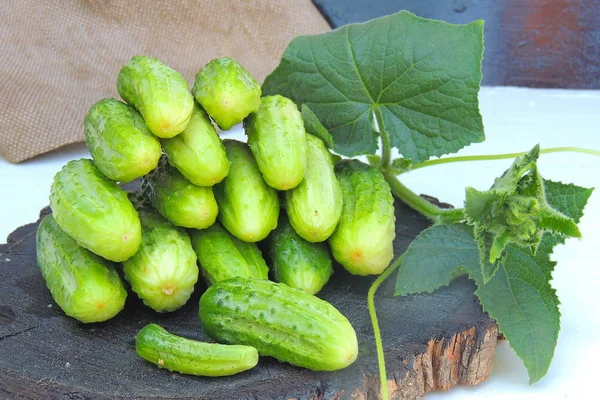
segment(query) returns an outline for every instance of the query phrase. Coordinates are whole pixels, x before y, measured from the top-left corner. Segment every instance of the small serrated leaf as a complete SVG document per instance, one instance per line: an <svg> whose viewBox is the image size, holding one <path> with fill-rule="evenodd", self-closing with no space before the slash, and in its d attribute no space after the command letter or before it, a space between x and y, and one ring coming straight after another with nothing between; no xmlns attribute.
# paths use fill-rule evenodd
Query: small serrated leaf
<svg viewBox="0 0 600 400"><path fill-rule="evenodd" d="M305 128L307 132L319 138L324 142L325 146L329 149L333 149L333 138L326 129L321 123L317 117L313 112L306 104L301 104L301 113Z"/></svg>
<svg viewBox="0 0 600 400"><path fill-rule="evenodd" d="M366 157L370 165L376 168L377 168L380 166L381 162L381 157L377 155L367 155Z"/></svg>

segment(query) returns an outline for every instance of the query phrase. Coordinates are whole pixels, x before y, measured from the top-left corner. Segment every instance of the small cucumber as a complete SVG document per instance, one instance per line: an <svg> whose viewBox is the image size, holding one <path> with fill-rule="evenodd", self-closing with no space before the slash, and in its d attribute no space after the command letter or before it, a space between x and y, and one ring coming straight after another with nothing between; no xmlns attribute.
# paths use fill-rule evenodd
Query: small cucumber
<svg viewBox="0 0 600 400"><path fill-rule="evenodd" d="M334 172L334 164L330 153L325 146L322 140L308 133L306 138L307 148L307 166L304 179L298 186L285 193L285 202L290 222L294 229L301 237L310 242L319 242L324 241L333 233L341 216L343 202L341 188Z"/></svg>
<svg viewBox="0 0 600 400"><path fill-rule="evenodd" d="M198 278L199 272L196 261L197 259L186 231L173 225L147 205L142 204L138 201L133 201L139 214L142 226L142 241L136 254L127 260L123 262L124 274L132 289L147 306L158 312L171 312L183 306L191 296Z"/></svg>
<svg viewBox="0 0 600 400"><path fill-rule="evenodd" d="M228 231L241 240L248 242L257 242L267 237L270 231L276 227L280 208L278 195L276 190L266 184L260 172L253 156L246 144L235 140L227 139L223 141L231 164L228 176L220 183L214 186L214 192L219 208L219 220Z"/></svg>
<svg viewBox="0 0 600 400"><path fill-rule="evenodd" d="M180 227L202 229L209 227L215 222L219 211L212 187L203 187L197 186L188 181L179 171L168 164L166 157L162 157L155 170L142 178L142 190L157 211L175 225Z"/></svg>
<svg viewBox="0 0 600 400"><path fill-rule="evenodd" d="M253 243L243 242L232 235L217 222L205 230L190 230L192 245L198 258L201 272L209 285L222 280L238 276L255 279L268 279L268 268L257 245Z"/></svg>
<svg viewBox="0 0 600 400"><path fill-rule="evenodd" d="M129 182L148 173L155 168L162 153L159 141L149 130L146 126L143 118L134 108L115 99L109 98L98 101L89 111L84 120L86 142L95 164L106 177L114 181L123 182Z"/></svg>
<svg viewBox="0 0 600 400"><path fill-rule="evenodd" d="M319 292L329 279L333 272L332 259L327 244L323 242L317 243L310 243L299 236L290 224L285 214L283 212L278 222L278 226L269 236L267 240L271 264L275 281L284 283L290 286L311 294Z"/></svg>
<svg viewBox="0 0 600 400"><path fill-rule="evenodd" d="M357 359L358 347L356 334L351 324L337 309L327 302L309 294L281 283L237 277L214 283L200 298L199 315L204 331L213 338L222 343L249 345L257 349L260 355L272 356L281 361L313 370L333 371L347 367Z"/></svg>
<svg viewBox="0 0 600 400"><path fill-rule="evenodd" d="M182 132L188 123L193 109L193 98L189 90L188 84L180 73L167 66L157 59L143 56L135 56L120 70L117 81L118 94L128 103L136 108L141 114L151 132L159 138L170 138Z"/></svg>
<svg viewBox="0 0 600 400"><path fill-rule="evenodd" d="M43 219L38 228L36 238L36 253L37 263L54 300L67 315L85 323L100 322L105 321L113 317L123 309L127 295L124 285L112 262L108 261L80 246L65 232L57 224L51 214Z"/></svg>
<svg viewBox="0 0 600 400"><path fill-rule="evenodd" d="M91 160L87 159L72 160L64 166L55 176L51 189L50 204L55 219L59 226L82 246L111 261L120 262L127 259L137 252L141 239L141 224L137 213L128 198L126 192L119 188L116 183L109 180L100 172Z"/></svg>
<svg viewBox="0 0 600 400"><path fill-rule="evenodd" d="M244 120L244 126L248 139L248 143L263 176L268 185L278 190L288 190L297 186L304 178L307 161L306 148L306 134L301 114L292 100L279 95L262 97L260 106L257 111Z"/></svg>
<svg viewBox="0 0 600 400"><path fill-rule="evenodd" d="M343 201L342 214L336 229L329 239L333 256L342 266L352 274L359 275L380 274L388 265L393 257L393 241L395 237L395 213L391 191L382 174L375 168L356 160L344 160L337 163L335 172L341 186Z"/></svg>
<svg viewBox="0 0 600 400"><path fill-rule="evenodd" d="M207 112L222 130L227 130L239 123L249 114L257 110L260 104L261 89L260 85L249 73L245 68L231 58L223 57L211 61L197 73L192 91L196 100Z"/></svg>
<svg viewBox="0 0 600 400"><path fill-rule="evenodd" d="M168 157L169 163L180 171L182 175L192 183L199 186L212 186L221 181L228 173L230 164L223 144L209 118L204 111L195 105L191 118L185 130L174 138L162 139L161 142Z"/></svg>
<svg viewBox="0 0 600 400"><path fill-rule="evenodd" d="M142 358L162 368L169 370L191 375L212 377L227 376L248 370L257 365L259 358L257 350L253 347L240 345L227 345L201 342L173 335L157 324L148 324L139 331L135 339L136 353Z"/></svg>

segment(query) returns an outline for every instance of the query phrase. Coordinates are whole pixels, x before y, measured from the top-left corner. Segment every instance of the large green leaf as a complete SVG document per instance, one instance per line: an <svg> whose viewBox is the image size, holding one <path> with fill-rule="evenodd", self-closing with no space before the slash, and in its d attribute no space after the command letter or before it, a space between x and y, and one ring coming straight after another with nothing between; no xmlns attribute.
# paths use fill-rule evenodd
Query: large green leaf
<svg viewBox="0 0 600 400"><path fill-rule="evenodd" d="M477 97L482 76L481 67L483 48L483 21L476 21L467 25L453 25L444 22L424 19L404 11L360 24L351 24L323 34L297 37L288 46L277 69L263 83L263 94L281 94L309 107L333 137L335 151L346 156L376 152L378 132L387 131L393 144L405 158L419 163L431 157L452 153L471 143L484 141L483 127Z"/></svg>

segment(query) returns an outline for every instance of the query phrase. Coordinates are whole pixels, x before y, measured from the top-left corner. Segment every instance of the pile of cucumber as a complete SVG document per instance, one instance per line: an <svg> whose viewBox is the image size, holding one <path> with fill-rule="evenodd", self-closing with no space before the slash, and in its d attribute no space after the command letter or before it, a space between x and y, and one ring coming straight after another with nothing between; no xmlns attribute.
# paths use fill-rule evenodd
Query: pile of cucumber
<svg viewBox="0 0 600 400"><path fill-rule="evenodd" d="M64 313L84 323L106 321L124 309L128 286L145 304L157 312L173 312L188 302L200 275L208 286L199 303L199 317L204 331L219 343L203 343L175 336L154 323L143 328L136 337L136 351L140 356L162 368L206 377L229 375L255 367L261 354L295 365L315 370L338 370L353 363L358 353L356 333L348 320L335 307L315 296L333 275L333 258L353 275L380 274L392 260L395 222L393 200L388 184L376 169L355 159L337 161L321 139L306 132L301 113L291 100L278 95L262 97L260 85L240 64L229 58L214 59L198 72L191 92L182 75L154 58L135 56L121 70L117 79L118 91L124 102L106 98L93 105L85 119L85 137L92 159L71 160L55 176L50 195L51 214L44 218L37 231L37 263L53 297ZM224 131L243 121L248 143L221 139L213 123ZM127 194L118 184L141 178L141 191Z"/></svg>

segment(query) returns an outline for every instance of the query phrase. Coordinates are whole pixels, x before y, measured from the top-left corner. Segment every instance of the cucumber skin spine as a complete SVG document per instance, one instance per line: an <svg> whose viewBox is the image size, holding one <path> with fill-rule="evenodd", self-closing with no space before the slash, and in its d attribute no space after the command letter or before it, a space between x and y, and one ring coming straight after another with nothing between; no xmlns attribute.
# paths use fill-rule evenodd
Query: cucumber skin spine
<svg viewBox="0 0 600 400"><path fill-rule="evenodd" d="M142 227L142 240L138 252L123 263L124 277L130 283L132 289L147 306L158 312L172 312L183 306L189 299L197 282L199 273L196 256L193 250L190 239L186 231L173 225L162 216L145 205L137 205Z"/></svg>
<svg viewBox="0 0 600 400"><path fill-rule="evenodd" d="M65 314L84 323L103 322L115 316L124 308L127 292L114 264L104 259L79 245L65 232L58 225L52 215L47 215L39 224L36 235L36 254L37 264L54 300Z"/></svg>
<svg viewBox="0 0 600 400"><path fill-rule="evenodd" d="M211 186L222 181L228 174L230 164L223 144L205 111L194 104L192 115L184 131L172 138L160 140L168 157L169 164L178 169L181 174L192 183L198 186Z"/></svg>
<svg viewBox="0 0 600 400"><path fill-rule="evenodd" d="M202 274L209 286L219 281L238 276L254 279L268 279L268 267L256 243L243 242L228 232L220 223L217 222L210 227L202 230L190 230L190 235L193 248L196 253Z"/></svg>
<svg viewBox="0 0 600 400"><path fill-rule="evenodd" d="M106 259L117 262L122 262L136 253L141 241L141 224L137 213L127 196L126 192L119 188L116 184L105 177L89 159L81 159L68 162L54 177L50 195L50 205L55 219L59 226L82 246Z"/></svg>
<svg viewBox="0 0 600 400"><path fill-rule="evenodd" d="M248 143L266 183L277 190L288 190L297 186L304 178L307 163L306 146L306 133L301 115L297 107L292 100L279 95L262 97L260 106L256 112L248 116L244 121L244 128L248 138Z"/></svg>
<svg viewBox="0 0 600 400"><path fill-rule="evenodd" d="M212 188L196 186L187 180L179 171L168 164L166 157L162 157L155 170L143 177L141 181L143 192L156 210L174 225L186 228L204 229L210 226L216 221L219 210Z"/></svg>
<svg viewBox="0 0 600 400"><path fill-rule="evenodd" d="M142 358L156 365L160 368L191 375L213 377L228 376L251 369L257 365L259 358L257 350L249 346L208 343L192 340L171 334L157 324L148 324L139 331L135 339L136 353Z"/></svg>
<svg viewBox="0 0 600 400"><path fill-rule="evenodd" d="M346 270L355 275L363 275L380 274L389 264L393 257L393 241L395 237L395 215L394 202L389 185L385 180L382 174L375 168L356 160L342 160L336 164L335 172L341 186L343 199L342 215L335 231L329 239L330 246L334 257Z"/></svg>
<svg viewBox="0 0 600 400"><path fill-rule="evenodd" d="M317 294L329 280L333 272L332 259L327 244L323 242L313 243L306 241L294 230L285 214L283 212L279 220L278 227L272 232L267 240L274 280L277 282L281 282L310 294Z"/></svg>
<svg viewBox="0 0 600 400"><path fill-rule="evenodd" d="M279 214L280 206L278 195L275 189L267 185L262 176L254 158L247 144L235 140L227 139L223 141L231 164L228 176L220 183L214 186L214 192L219 208L219 220L227 230L239 239L248 242L257 242L266 238L271 231L276 228Z"/></svg>
<svg viewBox="0 0 600 400"><path fill-rule="evenodd" d="M350 322L332 305L314 296L280 283L236 277L219 282L209 287L200 299L199 316L205 333L222 343L242 344L255 347L261 355L271 356L294 365L317 371L333 371L347 367L355 361L358 353L358 347L356 334Z"/></svg>
<svg viewBox="0 0 600 400"><path fill-rule="evenodd" d="M142 116L132 107L113 98L106 98L95 103L88 112L84 122L86 142L95 164L106 177L117 182L129 182L146 174L156 167L162 152L160 143L146 126Z"/></svg>
<svg viewBox="0 0 600 400"><path fill-rule="evenodd" d="M341 217L343 201L340 184L337 179L334 172L334 164L330 153L325 146L322 140L308 133L306 137L307 151L307 166L304 179L298 186L285 192L285 203L290 222L296 232L304 239L310 242L322 242L329 238L334 231Z"/></svg>
<svg viewBox="0 0 600 400"><path fill-rule="evenodd" d="M162 138L168 138L173 137L182 132L187 125L193 109L193 99L187 83L181 74L164 64L159 59L142 56L135 56L120 70L117 80L117 89L120 96L129 104L136 108L142 115L150 131L156 136Z"/></svg>

